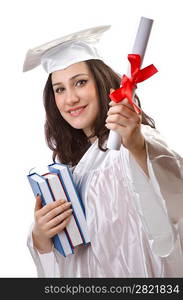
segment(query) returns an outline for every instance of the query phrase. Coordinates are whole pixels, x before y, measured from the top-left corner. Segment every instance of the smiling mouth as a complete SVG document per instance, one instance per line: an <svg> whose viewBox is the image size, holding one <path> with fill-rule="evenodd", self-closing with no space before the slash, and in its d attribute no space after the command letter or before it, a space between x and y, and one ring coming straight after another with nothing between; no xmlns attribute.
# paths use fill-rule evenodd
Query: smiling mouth
<svg viewBox="0 0 183 300"><path fill-rule="evenodd" d="M86 106L85 106L78 108L79 109L69 111L70 115L74 116L78 116L79 115L85 110Z"/></svg>

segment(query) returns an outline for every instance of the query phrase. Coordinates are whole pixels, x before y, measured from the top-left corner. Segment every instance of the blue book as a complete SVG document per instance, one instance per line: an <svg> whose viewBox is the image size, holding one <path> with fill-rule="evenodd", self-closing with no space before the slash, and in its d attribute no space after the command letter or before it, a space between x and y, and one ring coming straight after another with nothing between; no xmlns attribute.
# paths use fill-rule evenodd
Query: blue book
<svg viewBox="0 0 183 300"><path fill-rule="evenodd" d="M87 245L90 241L85 214L85 212L83 204L81 199L76 189L76 187L74 183L72 174L68 166L64 164L56 163L54 163L47 166L51 173L57 173L59 176L62 183L63 188L69 201L71 201L72 204L73 214L75 218L77 224L80 231L81 236L83 240L83 244Z"/></svg>
<svg viewBox="0 0 183 300"><path fill-rule="evenodd" d="M32 173L32 174L27 175L30 185L35 196L37 196L37 194L39 194L42 200L42 202L43 206L54 201L54 196L46 178L36 173ZM65 257L70 254L73 254L73 250L70 244L66 233L65 230L63 230L52 238L54 245L55 248Z"/></svg>

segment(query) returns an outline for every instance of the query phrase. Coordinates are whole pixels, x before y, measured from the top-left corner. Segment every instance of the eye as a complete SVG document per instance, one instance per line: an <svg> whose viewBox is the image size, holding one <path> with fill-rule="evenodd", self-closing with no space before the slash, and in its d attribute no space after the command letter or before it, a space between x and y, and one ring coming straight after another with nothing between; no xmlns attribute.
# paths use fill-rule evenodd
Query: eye
<svg viewBox="0 0 183 300"><path fill-rule="evenodd" d="M65 89L66 88L60 87L59 87L55 89L55 93L59 93L58 94L62 93Z"/></svg>
<svg viewBox="0 0 183 300"><path fill-rule="evenodd" d="M76 84L78 86L82 86L86 84L87 80L82 79L82 80L77 81Z"/></svg>

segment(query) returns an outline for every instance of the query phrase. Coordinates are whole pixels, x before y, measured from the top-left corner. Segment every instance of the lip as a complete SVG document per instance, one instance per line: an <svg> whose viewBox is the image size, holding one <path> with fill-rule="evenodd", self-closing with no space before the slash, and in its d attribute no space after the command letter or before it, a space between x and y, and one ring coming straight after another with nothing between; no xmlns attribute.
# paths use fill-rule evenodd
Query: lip
<svg viewBox="0 0 183 300"><path fill-rule="evenodd" d="M83 106L79 106L74 108L69 109L68 112L79 110L79 109L87 107L85 106L87 105Z"/></svg>
<svg viewBox="0 0 183 300"><path fill-rule="evenodd" d="M79 106L71 109L67 112L71 115L69 116L75 117L79 116L81 114L86 110L84 109L88 106L86 105L84 106Z"/></svg>

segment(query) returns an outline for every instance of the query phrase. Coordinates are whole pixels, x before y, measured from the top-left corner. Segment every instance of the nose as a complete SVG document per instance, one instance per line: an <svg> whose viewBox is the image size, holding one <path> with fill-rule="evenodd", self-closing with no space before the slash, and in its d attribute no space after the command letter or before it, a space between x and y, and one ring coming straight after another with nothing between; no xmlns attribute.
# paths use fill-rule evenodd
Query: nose
<svg viewBox="0 0 183 300"><path fill-rule="evenodd" d="M68 89L66 93L66 97L65 102L67 105L71 106L78 102L79 102L80 98L79 100L79 97L74 89Z"/></svg>

